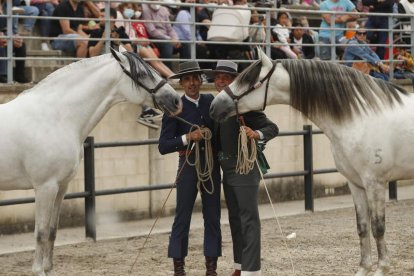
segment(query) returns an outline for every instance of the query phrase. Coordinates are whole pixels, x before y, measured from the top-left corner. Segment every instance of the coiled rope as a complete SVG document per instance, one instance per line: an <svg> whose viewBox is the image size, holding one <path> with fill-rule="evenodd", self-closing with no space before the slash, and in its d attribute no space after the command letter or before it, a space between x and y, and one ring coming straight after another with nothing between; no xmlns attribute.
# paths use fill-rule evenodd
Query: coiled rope
<svg viewBox="0 0 414 276"><path fill-rule="evenodd" d="M243 175L247 175L254 167L255 162L257 154L257 150L256 146L255 139L248 139L244 126L240 126L239 134L238 139L238 148L236 168L236 172ZM250 141L250 146L248 145Z"/></svg>
<svg viewBox="0 0 414 276"><path fill-rule="evenodd" d="M213 159L212 144L211 146L212 132L207 128L201 128L198 126L190 123L191 127L189 132L192 132L196 128L200 129L202 137L204 141L204 159L205 161L204 168L202 168L201 160L201 156L200 141L195 141L192 143L188 143L187 147L187 151L195 144L195 153L194 164L189 159L190 154L186 154L186 161L189 166L194 166L196 171L198 181L197 182L197 187L200 192L201 190L201 185L208 194L214 194L214 185L212 177L213 167L214 169ZM211 190L208 189L204 183L210 181L211 185Z"/></svg>

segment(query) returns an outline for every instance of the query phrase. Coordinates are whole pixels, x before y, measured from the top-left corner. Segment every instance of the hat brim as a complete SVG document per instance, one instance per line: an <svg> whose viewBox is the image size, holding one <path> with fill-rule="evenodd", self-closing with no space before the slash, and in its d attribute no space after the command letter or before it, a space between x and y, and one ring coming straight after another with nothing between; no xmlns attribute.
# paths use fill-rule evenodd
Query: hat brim
<svg viewBox="0 0 414 276"><path fill-rule="evenodd" d="M224 74L228 74L236 77L237 76L240 74L237 72L231 72L224 70L208 70L210 71L206 71L205 73L209 79L210 78L211 78L218 74L222 73Z"/></svg>
<svg viewBox="0 0 414 276"><path fill-rule="evenodd" d="M168 79L178 79L185 75L197 73L201 74L205 74L206 73L205 70L203 70L199 69L201 70L196 70L188 71L180 73L178 73L169 77Z"/></svg>

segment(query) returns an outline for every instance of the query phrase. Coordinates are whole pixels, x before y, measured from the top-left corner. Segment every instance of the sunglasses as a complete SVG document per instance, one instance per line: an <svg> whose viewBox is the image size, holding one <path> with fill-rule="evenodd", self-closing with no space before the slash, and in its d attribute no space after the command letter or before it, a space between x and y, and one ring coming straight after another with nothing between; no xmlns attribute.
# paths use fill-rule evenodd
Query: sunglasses
<svg viewBox="0 0 414 276"><path fill-rule="evenodd" d="M356 32L357 35L365 35L368 33L366 32Z"/></svg>

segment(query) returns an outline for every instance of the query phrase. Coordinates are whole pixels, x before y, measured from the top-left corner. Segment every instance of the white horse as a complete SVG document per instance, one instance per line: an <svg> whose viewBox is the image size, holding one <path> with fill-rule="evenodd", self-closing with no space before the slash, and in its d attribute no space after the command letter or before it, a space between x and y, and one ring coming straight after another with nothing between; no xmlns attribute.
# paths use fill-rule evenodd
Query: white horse
<svg viewBox="0 0 414 276"><path fill-rule="evenodd" d="M83 144L86 137L113 105L126 101L138 104L156 105L175 114L180 112L182 104L179 96L171 86L140 58L133 54L125 52L121 54L112 50L112 55L108 54L80 61L69 65L53 73L34 87L24 92L13 100L0 106L0 190L14 190L35 189L35 229L36 247L32 270L35 275L55 275L53 268L53 250L56 234L60 207L69 182L74 177L83 156Z"/></svg>
<svg viewBox="0 0 414 276"><path fill-rule="evenodd" d="M264 109L266 105L281 104L290 105L305 115L323 131L329 139L337 169L348 179L356 210L357 228L360 239L361 258L360 267L356 275L360 276L367 275L373 267L370 240L370 230L375 238L378 254L378 264L375 272L376 276L384 275L389 269L390 264L384 237L385 231L385 207L386 185L389 181L414 178L414 148L412 144L414 140L414 96L390 83L375 79L342 65L308 60L283 60L273 62L259 49L259 60L242 72L228 88L218 94L211 105L210 114L215 120L224 120L238 112L242 113L252 110Z"/></svg>

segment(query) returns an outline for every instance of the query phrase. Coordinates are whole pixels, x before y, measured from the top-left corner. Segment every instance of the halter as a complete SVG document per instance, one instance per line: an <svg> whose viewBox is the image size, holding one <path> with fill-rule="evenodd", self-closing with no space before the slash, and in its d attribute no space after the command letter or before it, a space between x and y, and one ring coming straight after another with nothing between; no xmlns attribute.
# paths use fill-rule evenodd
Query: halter
<svg viewBox="0 0 414 276"><path fill-rule="evenodd" d="M118 62L118 63L125 74L130 77L133 82L137 84L143 88L150 94L151 94L153 102L155 108L163 110L157 103L155 97L155 95L160 88L167 84L167 81L163 79L153 88L152 89L148 87L143 83L140 80L134 79L129 71L125 69L125 67L120 63L121 61L117 55L113 53L113 55ZM113 51L112 49L111 47L111 51Z"/></svg>
<svg viewBox="0 0 414 276"><path fill-rule="evenodd" d="M225 87L224 90L231 98L233 101L235 105L236 113L238 119L239 115L238 106L238 101L242 98L250 93L254 90L260 87L263 83L263 82L267 81L266 83L265 96L262 111L264 111L266 106L267 98L269 83L270 78L274 71L278 62L277 60L273 65L272 67L266 75L259 81L255 84L239 95L235 95L232 91L229 86Z"/></svg>

